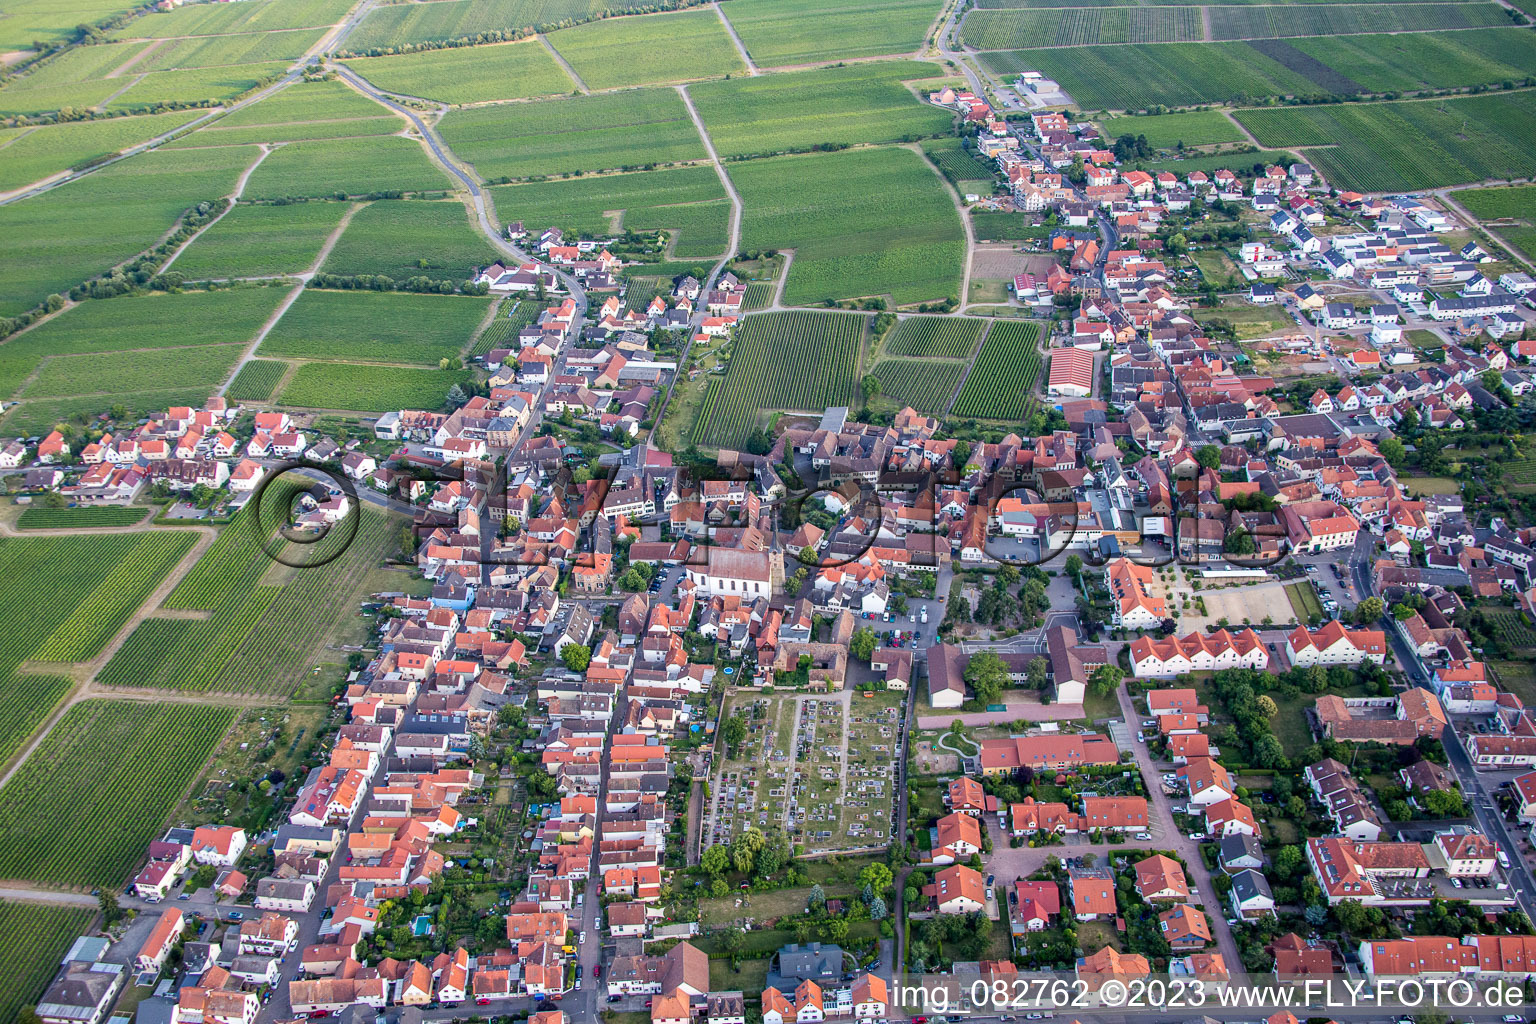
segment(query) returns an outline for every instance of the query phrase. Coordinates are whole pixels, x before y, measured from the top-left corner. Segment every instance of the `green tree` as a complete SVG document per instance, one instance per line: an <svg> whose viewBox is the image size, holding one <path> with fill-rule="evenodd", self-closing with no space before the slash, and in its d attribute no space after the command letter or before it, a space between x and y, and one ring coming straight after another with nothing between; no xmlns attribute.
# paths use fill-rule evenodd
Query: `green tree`
<svg viewBox="0 0 1536 1024"><path fill-rule="evenodd" d="M861 387L865 396L866 401L871 400L881 394L881 384L878 378L872 374L866 374L861 379Z"/></svg>
<svg viewBox="0 0 1536 1024"><path fill-rule="evenodd" d="M1067 574L1075 579L1082 572L1083 564L1082 560L1077 554L1072 554L1067 557L1064 564L1064 569Z"/></svg>
<svg viewBox="0 0 1536 1024"><path fill-rule="evenodd" d="M1202 467L1215 471L1220 469L1220 448L1215 445L1205 445L1196 450L1196 459Z"/></svg>
<svg viewBox="0 0 1536 1024"><path fill-rule="evenodd" d="M109 927L123 918L124 914L119 904L117 895L114 891L103 889L98 893L98 904L104 928Z"/></svg>
<svg viewBox="0 0 1536 1024"><path fill-rule="evenodd" d="M876 644L876 636L872 629L865 627L855 632L849 643L849 649L852 656L859 660L866 662L870 661Z"/></svg>
<svg viewBox="0 0 1536 1024"><path fill-rule="evenodd" d="M1278 713L1278 708L1276 703L1273 698L1267 695L1261 695L1256 698L1256 706L1261 714L1267 718L1274 718Z"/></svg>
<svg viewBox="0 0 1536 1024"><path fill-rule="evenodd" d="M1048 682L1049 666L1048 659L1042 655L1034 658L1026 664L1025 670L1027 685L1032 689L1038 691L1044 690Z"/></svg>
<svg viewBox="0 0 1536 1024"><path fill-rule="evenodd" d="M973 657L964 672L964 679L974 692L978 701L987 705L996 703L1008 681L1008 668L999 656L987 650Z"/></svg>
<svg viewBox="0 0 1536 1024"><path fill-rule="evenodd" d="M560 656L562 661L568 669L574 672L584 672L589 666L591 659L591 650L589 646L571 643L566 645L561 649Z"/></svg>
<svg viewBox="0 0 1536 1024"><path fill-rule="evenodd" d="M1094 695L1102 697L1114 694L1117 690L1125 674L1117 665L1105 664L1097 667L1091 674L1088 681L1088 688ZM1043 657L1035 660L1044 661Z"/></svg>
<svg viewBox="0 0 1536 1024"><path fill-rule="evenodd" d="M1375 596L1370 596L1361 601L1357 606L1354 613L1354 621L1360 625L1367 625L1375 622L1381 618L1385 609L1383 600Z"/></svg>
<svg viewBox="0 0 1536 1024"><path fill-rule="evenodd" d="M884 862L875 862L866 867L859 876L860 881L877 893L882 893L889 889L893 881L893 876L889 867Z"/></svg>
<svg viewBox="0 0 1536 1024"><path fill-rule="evenodd" d="M706 849L701 858L701 865L710 875L717 876L723 875L730 868L730 856L728 848L721 844L715 844Z"/></svg>
<svg viewBox="0 0 1536 1024"><path fill-rule="evenodd" d="M1406 448L1402 441L1393 436L1388 436L1377 443L1378 450L1382 457L1393 467L1399 467L1406 461L1407 455Z"/></svg>
<svg viewBox="0 0 1536 1024"><path fill-rule="evenodd" d="M747 729L745 718L738 713L725 720L721 727L722 738L728 751L734 753L746 737Z"/></svg>

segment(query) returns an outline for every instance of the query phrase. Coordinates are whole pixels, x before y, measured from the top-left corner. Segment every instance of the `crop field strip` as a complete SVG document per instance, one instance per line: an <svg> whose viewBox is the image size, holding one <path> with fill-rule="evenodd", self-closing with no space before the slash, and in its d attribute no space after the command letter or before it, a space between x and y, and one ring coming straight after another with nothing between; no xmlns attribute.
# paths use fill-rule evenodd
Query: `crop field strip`
<svg viewBox="0 0 1536 1024"><path fill-rule="evenodd" d="M571 93L576 85L538 39L529 40L478 47L465 47L369 58L350 58L345 63L379 89L399 95L431 99L453 104L545 97Z"/></svg>
<svg viewBox="0 0 1536 1024"><path fill-rule="evenodd" d="M1536 185L1474 189L1455 192L1452 198L1510 245L1518 248L1528 261L1536 261Z"/></svg>
<svg viewBox="0 0 1536 1024"><path fill-rule="evenodd" d="M230 195L241 173L261 154L255 146L192 151L157 151L141 154L26 200L0 207L0 236L9 240L0 250L0 316L11 315L38 304L51 292L63 292L154 245L185 211L199 203Z"/></svg>
<svg viewBox="0 0 1536 1024"><path fill-rule="evenodd" d="M1032 393L1040 372L1042 356L1038 347L1039 325L1031 322L998 320L992 324L954 405L953 415L958 417L1016 421L1024 419L1038 404Z"/></svg>
<svg viewBox="0 0 1536 1024"><path fill-rule="evenodd" d="M722 8L756 65L769 67L917 52L924 45L928 32L943 5L936 0L845 0L832 7L814 0L733 0Z"/></svg>
<svg viewBox="0 0 1536 1024"><path fill-rule="evenodd" d="M550 34L547 39L589 88L597 90L691 80L743 73L747 70L715 10L706 6L697 9L626 18L599 20Z"/></svg>
<svg viewBox="0 0 1536 1024"><path fill-rule="evenodd" d="M435 367L440 359L457 357L485 317L490 299L470 297L371 291L325 291L307 287L263 341L258 354L270 357L423 365Z"/></svg>
<svg viewBox="0 0 1536 1024"><path fill-rule="evenodd" d="M1173 148L1182 142L1186 147L1245 142L1245 137L1240 128L1222 111L1198 111L1192 112L1133 117L1105 118L1098 123L1108 139L1116 139L1122 135L1145 136L1153 148Z"/></svg>
<svg viewBox="0 0 1536 1024"><path fill-rule="evenodd" d="M269 154L248 180L243 197L252 201L306 198L334 198L403 192L442 192L450 189L451 183L417 140L391 136L372 137L286 143Z"/></svg>
<svg viewBox="0 0 1536 1024"><path fill-rule="evenodd" d="M116 395L148 391L169 387L201 388L211 393L225 380L244 349L243 343L87 355L55 356L48 358L18 394L22 400L102 395L105 405L110 405Z"/></svg>
<svg viewBox="0 0 1536 1024"><path fill-rule="evenodd" d="M233 721L234 708L191 704L157 705L143 701L89 699L72 706L0 791L0 877L60 885L109 887L121 884L147 843L163 829L165 816L172 810Z"/></svg>
<svg viewBox="0 0 1536 1024"><path fill-rule="evenodd" d="M1408 191L1489 180L1526 178L1536 171L1536 93L1513 92L1446 99L1267 110L1240 110L1234 115L1265 146L1305 149L1309 160L1337 187L1368 191Z"/></svg>
<svg viewBox="0 0 1536 1024"><path fill-rule="evenodd" d="M727 373L717 386L713 380L694 429L694 443L709 447L741 447L757 426L762 411L786 409L818 411L830 406L851 405L856 395L859 353L868 317L863 315L797 311L758 314L745 319L737 331ZM816 373L806 373L806 367L816 367Z"/></svg>
<svg viewBox="0 0 1536 1024"><path fill-rule="evenodd" d="M580 172L646 168L658 164L704 160L704 147L680 96L674 89L646 89L527 103L515 103L449 111L438 125L444 142L486 180L493 181Z"/></svg>
<svg viewBox="0 0 1536 1024"><path fill-rule="evenodd" d="M18 518L17 527L23 530L36 529L92 528L129 526L142 522L151 510L142 506L124 506L112 505L51 508L35 504L24 509Z"/></svg>
<svg viewBox="0 0 1536 1024"><path fill-rule="evenodd" d="M90 928L96 913L93 909L75 906L0 901L0 933L9 937L0 947L0 972L8 981L0 993L0 1024L15 1024L23 1007L35 1005L47 988L72 943Z"/></svg>
<svg viewBox="0 0 1536 1024"><path fill-rule="evenodd" d="M1049 8L1037 10L979 10L968 14L964 22L963 39L967 45L983 50L1005 50L1047 46L1066 46L1193 41L1202 40L1204 31L1200 7L1091 7L1087 8Z"/></svg>
<svg viewBox="0 0 1536 1024"><path fill-rule="evenodd" d="M605 3L600 0L443 0L427 4L385 4L374 8L347 40L349 51L361 53L419 43L458 40L495 41L499 34L528 30L548 31L608 13L620 13L638 9L642 3Z"/></svg>
<svg viewBox="0 0 1536 1024"><path fill-rule="evenodd" d="M890 295L897 304L928 302L957 294L965 256L964 231L944 185L918 154L904 148L878 148L735 162L728 169L743 202L742 249L797 249L785 290L786 304L801 305L880 294Z"/></svg>
<svg viewBox="0 0 1536 1024"><path fill-rule="evenodd" d="M166 114L76 122L30 129L0 150L0 191L7 191L30 184L145 142L189 122L199 114L192 111L177 111Z"/></svg>
<svg viewBox="0 0 1536 1024"><path fill-rule="evenodd" d="M513 299L506 300L495 318L478 337L471 351L471 356L482 356L496 348L518 348L517 335L524 327L533 325L546 306L532 298ZM633 299L633 286L630 294Z"/></svg>
<svg viewBox="0 0 1536 1024"><path fill-rule="evenodd" d="M677 233L673 254L680 259L719 257L728 243L731 206L713 166L697 165L656 171L500 186L489 189L499 217L504 221L520 221L532 225L560 227L578 235L601 236L610 233L611 213L622 212L618 229L638 231L668 230Z"/></svg>
<svg viewBox="0 0 1536 1024"><path fill-rule="evenodd" d="M151 12L108 34L115 39L149 39L191 36L234 35L290 29L329 27L339 22L355 0L249 0L238 4L202 4L190 5L167 12Z"/></svg>
<svg viewBox="0 0 1536 1024"><path fill-rule="evenodd" d="M960 383L966 367L965 363L957 360L891 358L882 360L868 371L879 381L881 396L909 405L919 412L932 415L942 415Z"/></svg>
<svg viewBox="0 0 1536 1024"><path fill-rule="evenodd" d="M471 267L490 263L498 254L484 236L470 223L468 211L462 202L453 199L444 201L384 200L371 204L354 215L321 268L324 273L343 275L382 274L400 281L419 276L458 283L469 278Z"/></svg>
<svg viewBox="0 0 1536 1024"><path fill-rule="evenodd" d="M742 305L744 312L751 312L763 310L772 304L777 288L776 282L768 281L751 281L746 284L744 291Z"/></svg>
<svg viewBox="0 0 1536 1024"><path fill-rule="evenodd" d="M106 104L105 109L112 111L130 111L151 109L164 104L212 105L234 99L283 74L288 68L287 61L148 73Z"/></svg>
<svg viewBox="0 0 1536 1024"><path fill-rule="evenodd" d="M325 242L340 223L349 205L332 202L306 202L280 205L239 204L202 233L178 256L172 267L189 281L302 273L311 267Z"/></svg>
<svg viewBox="0 0 1536 1024"><path fill-rule="evenodd" d="M794 73L740 78L691 86L688 91L721 157L776 153L830 144L882 143L951 134L953 113L920 101L905 83L943 75L942 68L933 64L909 61L868 63Z"/></svg>
<svg viewBox="0 0 1536 1024"><path fill-rule="evenodd" d="M293 62L303 56L324 34L324 29L295 29L250 34L192 37L172 40L151 50L130 68L131 72L163 71L196 68L206 68L277 61Z"/></svg>
<svg viewBox="0 0 1536 1024"><path fill-rule="evenodd" d="M408 367L311 362L299 366L277 399L278 404L297 408L332 409L365 413L381 413L404 408L436 409L443 405L448 391L455 385L467 386L475 380L473 372Z"/></svg>
<svg viewBox="0 0 1536 1024"><path fill-rule="evenodd" d="M170 143L170 147L231 145L258 142L270 143L354 136L391 135L405 128L406 122L393 112L356 92L340 81L303 82L299 81L255 103L227 115Z"/></svg>
<svg viewBox="0 0 1536 1024"><path fill-rule="evenodd" d="M30 48L35 42L64 43L76 38L78 26L85 23L95 23L103 18L129 10L136 5L128 0L7 0L4 18L0 23L0 52Z"/></svg>
<svg viewBox="0 0 1536 1024"><path fill-rule="evenodd" d="M289 368L289 364L278 359L250 359L239 371L227 390L227 397L234 401L248 401L264 403L271 401L282 378Z"/></svg>
<svg viewBox="0 0 1536 1024"><path fill-rule="evenodd" d="M940 138L922 141L921 148L929 159L952 184L970 180L993 180L997 173L995 164L983 160L970 151L963 148L960 139Z"/></svg>
<svg viewBox="0 0 1536 1024"><path fill-rule="evenodd" d="M930 316L913 316L898 321L884 343L884 353L895 356L940 357L951 359L963 359L969 357L988 322L978 318Z"/></svg>

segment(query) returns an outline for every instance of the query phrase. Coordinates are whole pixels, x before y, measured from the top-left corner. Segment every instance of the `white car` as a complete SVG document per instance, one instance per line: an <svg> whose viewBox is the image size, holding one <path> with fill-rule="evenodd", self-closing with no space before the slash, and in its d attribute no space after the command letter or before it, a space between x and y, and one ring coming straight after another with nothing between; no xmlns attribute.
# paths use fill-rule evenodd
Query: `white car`
<svg viewBox="0 0 1536 1024"><path fill-rule="evenodd" d="M585 945L587 938L586 932L584 930L579 933L579 944Z"/></svg>
<svg viewBox="0 0 1536 1024"><path fill-rule="evenodd" d="M1207 836L1202 832L1194 832L1189 834L1188 835L1188 839L1192 841L1203 841Z"/></svg>

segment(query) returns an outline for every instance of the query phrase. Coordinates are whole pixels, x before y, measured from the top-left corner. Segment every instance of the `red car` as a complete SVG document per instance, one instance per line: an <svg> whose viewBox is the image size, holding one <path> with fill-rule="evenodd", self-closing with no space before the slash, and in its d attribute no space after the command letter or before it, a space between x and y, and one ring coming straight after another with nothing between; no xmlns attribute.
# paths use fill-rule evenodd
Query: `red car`
<svg viewBox="0 0 1536 1024"><path fill-rule="evenodd" d="M330 1013L326 1010L319 1010L312 1012L308 1015L309 1019L323 1019L329 1017Z"/></svg>
<svg viewBox="0 0 1536 1024"><path fill-rule="evenodd" d="M488 998L482 997L476 999L476 1005L482 1006L489 1005L492 1001Z"/></svg>
<svg viewBox="0 0 1536 1024"><path fill-rule="evenodd" d="M594 979L601 978L601 965L595 965L592 972Z"/></svg>

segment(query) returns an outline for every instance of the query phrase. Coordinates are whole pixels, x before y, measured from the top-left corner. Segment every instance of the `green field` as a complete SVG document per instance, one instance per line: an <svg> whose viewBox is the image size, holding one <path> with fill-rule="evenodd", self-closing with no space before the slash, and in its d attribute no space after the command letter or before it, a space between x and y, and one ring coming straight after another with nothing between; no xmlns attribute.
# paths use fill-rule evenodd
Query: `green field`
<svg viewBox="0 0 1536 1024"><path fill-rule="evenodd" d="M1218 6L1210 9L1211 37L1216 40L1340 35L1388 32L1420 32L1510 25L1509 19L1497 3L1468 3L1361 4L1278 6Z"/></svg>
<svg viewBox="0 0 1536 1024"><path fill-rule="evenodd" d="M111 505L50 508L38 505L26 507L16 521L19 529L93 528L126 526L141 522L150 510L144 507Z"/></svg>
<svg viewBox="0 0 1536 1024"><path fill-rule="evenodd" d="M173 40L156 48L132 67L135 72L202 68L279 61L292 62L303 56L325 33L320 29L295 29L258 33L196 37Z"/></svg>
<svg viewBox="0 0 1536 1024"><path fill-rule="evenodd" d="M100 394L107 405L116 394L149 391L173 387L195 387L211 391L221 384L241 353L243 345L224 345L126 352L101 355L57 356L45 362L19 394L23 399L62 398Z"/></svg>
<svg viewBox="0 0 1536 1024"><path fill-rule="evenodd" d="M694 86L688 90L717 150L722 157L809 149L818 145L892 142L948 134L954 119L949 111L922 103L904 83L941 74L938 65L909 62L877 62L789 74L739 78Z"/></svg>
<svg viewBox="0 0 1536 1024"><path fill-rule="evenodd" d="M149 110L165 104L177 104L210 106L237 98L263 84L270 82L285 72L288 65L280 62L149 73L107 103L105 109L113 111L130 111Z"/></svg>
<svg viewBox="0 0 1536 1024"><path fill-rule="evenodd" d="M440 409L444 404L446 394L454 384L466 384L473 380L472 372L404 367L353 365L317 362L301 365L279 397L279 405L379 413L403 409Z"/></svg>
<svg viewBox="0 0 1536 1024"><path fill-rule="evenodd" d="M1531 94L1524 92L1411 102L1337 105L1322 107L1238 111L1237 118L1265 146L1306 148L1308 157L1335 187L1371 192L1415 190L1494 179L1524 178L1536 173L1536 105L1531 104Z"/></svg>
<svg viewBox="0 0 1536 1024"><path fill-rule="evenodd" d="M745 444L765 410L792 409L818 413L830 406L851 405L856 397L859 353L868 318L864 315L794 311L755 315L745 319L737 331L727 374L718 382L713 381L694 430L694 443L709 447L739 447ZM816 367L815 374L803 372L806 367Z"/></svg>
<svg viewBox="0 0 1536 1024"><path fill-rule="evenodd" d="M673 252L678 259L718 257L724 250L729 238L730 204L713 166L701 165L648 172L561 180L494 187L490 191L502 221L522 221L529 225L558 226L579 237L606 237L612 233L613 214L623 212L617 224L621 230L650 231L662 229L677 232Z"/></svg>
<svg viewBox="0 0 1536 1024"><path fill-rule="evenodd" d="M1387 92L1436 88L1462 88L1524 78L1536 72L1536 33L1511 27L1444 33L1411 33L1296 39L1287 44L1305 57L1311 57L1339 70L1360 87L1356 91Z"/></svg>
<svg viewBox="0 0 1536 1024"><path fill-rule="evenodd" d="M287 143L269 154L249 179L243 197L252 200L266 200L378 195L382 193L444 191L451 182L431 160L419 141L390 136Z"/></svg>
<svg viewBox="0 0 1536 1024"><path fill-rule="evenodd" d="M259 155L255 147L232 147L214 150L144 153L27 200L0 207L0 236L9 240L0 250L0 316L16 314L42 301L51 292L63 292L154 245L187 209L230 194L240 174Z"/></svg>
<svg viewBox="0 0 1536 1024"><path fill-rule="evenodd" d="M289 364L281 361L268 359L252 359L241 368L228 388L227 395L232 401L270 402Z"/></svg>
<svg viewBox="0 0 1536 1024"><path fill-rule="evenodd" d="M1021 420L1037 405L1032 391L1041 369L1041 354L1038 347L1039 325L1031 322L996 321L992 325L954 405L953 414L959 417L1006 420Z"/></svg>
<svg viewBox="0 0 1536 1024"><path fill-rule="evenodd" d="M1325 617L1315 589L1307 582L1287 584L1284 589L1292 609L1295 620L1299 623L1306 623L1314 618L1321 619Z"/></svg>
<svg viewBox="0 0 1536 1024"><path fill-rule="evenodd" d="M922 47L942 5L934 0L850 0L832 7L814 0L733 0L723 9L755 63L765 67L914 52Z"/></svg>
<svg viewBox="0 0 1536 1024"><path fill-rule="evenodd" d="M968 357L974 349L987 322L977 318L930 316L914 316L900 320L884 341L884 351L891 355L952 358L961 359Z"/></svg>
<svg viewBox="0 0 1536 1024"><path fill-rule="evenodd" d="M310 269L328 236L336 229L348 208L345 203L307 202L281 205L238 205L197 237L171 267L191 281L299 273Z"/></svg>
<svg viewBox="0 0 1536 1024"><path fill-rule="evenodd" d="M1107 139L1116 139L1123 135L1145 136L1152 147L1160 149L1173 149L1181 143L1186 146L1196 146L1245 142L1245 137L1240 128L1221 111L1197 111L1192 112L1150 116L1109 118L1102 119L1099 125Z"/></svg>
<svg viewBox="0 0 1536 1024"><path fill-rule="evenodd" d="M338 23L353 4L353 0L246 0L236 4L193 4L168 12L156 12L135 20L112 34L115 38L170 38L188 36L229 35L288 29L324 27Z"/></svg>
<svg viewBox="0 0 1536 1024"><path fill-rule="evenodd" d="M497 315L477 338L470 354L474 356L482 356L496 348L504 347L517 348L516 336L520 330L535 323L539 315L546 307L535 299L509 299L498 310ZM631 284L630 299L639 308L634 286Z"/></svg>
<svg viewBox="0 0 1536 1024"><path fill-rule="evenodd" d="M747 70L720 19L711 7L694 10L666 13L643 17L606 19L553 33L548 38L551 45L561 54L591 90L647 85L739 74Z"/></svg>
<svg viewBox="0 0 1536 1024"><path fill-rule="evenodd" d="M0 20L0 51L27 49L39 41L49 44L64 42L74 38L77 27L83 23L95 23L109 16L131 9L135 4L120 0L8 0L4 9L4 18Z"/></svg>
<svg viewBox="0 0 1536 1024"><path fill-rule="evenodd" d="M897 304L925 302L957 294L964 258L963 230L951 200L940 181L917 154L897 147L747 161L731 164L729 171L744 203L742 247L746 249L797 249L784 296L789 305L873 295L891 295Z"/></svg>
<svg viewBox="0 0 1536 1024"><path fill-rule="evenodd" d="M0 191L8 191L111 155L170 131L193 119L197 114L189 110L152 116L86 121L24 130L19 135L0 139Z"/></svg>
<svg viewBox="0 0 1536 1024"><path fill-rule="evenodd" d="M92 909L72 906L8 902L0 902L0 931L11 938L0 946L0 971L9 980L0 996L0 1024L14 1024L23 1007L35 1004L49 985L71 944L91 927L96 912Z"/></svg>
<svg viewBox="0 0 1536 1024"><path fill-rule="evenodd" d="M148 45L140 42L70 48L27 69L0 90L0 114L37 113L55 110L65 106L78 107L94 106L133 81L132 75L117 80L103 77L135 59Z"/></svg>
<svg viewBox="0 0 1536 1024"><path fill-rule="evenodd" d="M368 362L405 363L436 366L441 357L457 357L488 312L488 299L425 294L361 291L322 291L311 288L305 290L263 341L259 353L265 356Z"/></svg>
<svg viewBox="0 0 1536 1024"><path fill-rule="evenodd" d="M996 165L962 146L962 140L955 138L926 139L920 144L923 151L949 181L958 186L960 182L980 180L995 181L997 172Z"/></svg>
<svg viewBox="0 0 1536 1024"><path fill-rule="evenodd" d="M1204 37L1200 8L1176 7L1098 7L1078 9L1051 8L1035 10L982 9L967 14L961 36L966 44L982 50L1004 50L1041 47L1198 41Z"/></svg>
<svg viewBox="0 0 1536 1024"><path fill-rule="evenodd" d="M456 283L469 278L472 267L487 264L497 257L491 243L470 222L466 208L459 200L419 201L383 200L372 204L355 214L324 263L323 272L338 275L383 274L400 281L424 275L435 280L451 280Z"/></svg>
<svg viewBox="0 0 1536 1024"><path fill-rule="evenodd" d="M400 95L426 98L456 104L495 100L524 99L571 93L576 85L537 39L520 42L479 47L468 47L371 58L353 58L347 62L357 73L382 90Z"/></svg>
<svg viewBox="0 0 1536 1024"><path fill-rule="evenodd" d="M233 708L92 699L73 705L0 792L0 876L61 885L111 887L122 883L150 840L158 835L168 814L203 767L209 754L233 721Z"/></svg>
<svg viewBox="0 0 1536 1024"><path fill-rule="evenodd" d="M1513 187L1465 190L1454 193L1454 198L1481 221L1499 221L1493 228L1504 241L1519 250L1527 261L1536 261L1536 186L1517 186Z"/></svg>
<svg viewBox="0 0 1536 1024"><path fill-rule="evenodd" d="M179 147L281 142L356 136L390 135L404 129L406 122L397 115L338 81L305 82L301 80L249 106L233 112L171 144Z"/></svg>
<svg viewBox="0 0 1536 1024"><path fill-rule="evenodd" d="M80 358L85 363L134 350L187 348L249 341L283 298L284 289L248 287L221 291L129 296L83 302L0 346L0 396L11 397L46 359ZM104 378L104 387L123 393L129 390L123 382Z"/></svg>
<svg viewBox="0 0 1536 1024"><path fill-rule="evenodd" d="M705 159L703 145L680 96L672 89L649 89L537 102L488 106L448 112L439 125L444 141L487 180L527 178L531 176L641 168L656 164Z"/></svg>
<svg viewBox="0 0 1536 1024"><path fill-rule="evenodd" d="M880 382L880 396L931 415L942 415L961 380L966 364L956 360L930 359L884 359L868 371Z"/></svg>
<svg viewBox="0 0 1536 1024"><path fill-rule="evenodd" d="M442 0L424 4L385 4L372 10L347 41L349 51L361 53L404 44L477 38L490 41L486 33L510 32L522 29L551 30L574 21L582 21L608 11L632 10L641 4L605 3L599 0Z"/></svg>

